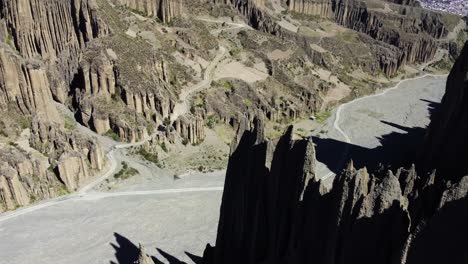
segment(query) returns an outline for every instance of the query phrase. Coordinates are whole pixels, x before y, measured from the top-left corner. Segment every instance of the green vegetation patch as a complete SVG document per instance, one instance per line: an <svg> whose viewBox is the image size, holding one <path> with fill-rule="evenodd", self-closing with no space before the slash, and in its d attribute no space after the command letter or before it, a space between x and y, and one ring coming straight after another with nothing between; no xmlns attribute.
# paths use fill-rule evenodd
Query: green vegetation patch
<svg viewBox="0 0 468 264"><path fill-rule="evenodd" d="M120 179L124 180L136 175L139 174L139 171L131 166L130 168L126 162L122 162L122 169L117 173L114 176L115 179Z"/></svg>
<svg viewBox="0 0 468 264"><path fill-rule="evenodd" d="M218 121L216 116L214 115L210 115L207 119L207 120L206 124L208 128L212 129L217 125Z"/></svg>
<svg viewBox="0 0 468 264"><path fill-rule="evenodd" d="M327 110L327 111L320 112L315 115L316 117L316 121L322 124L326 122L331 115L331 111Z"/></svg>
<svg viewBox="0 0 468 264"><path fill-rule="evenodd" d="M147 151L145 148L141 147L140 147L137 153L138 154L140 155L146 160L156 164L158 167L160 164L159 158L157 153L152 153Z"/></svg>
<svg viewBox="0 0 468 264"><path fill-rule="evenodd" d="M76 121L72 118L69 116L65 115L64 118L64 123L65 129L69 130L70 131L74 130L76 127Z"/></svg>
<svg viewBox="0 0 468 264"><path fill-rule="evenodd" d="M116 133L111 129L107 131L107 132L103 135L111 138L115 141L119 141L120 139L119 135Z"/></svg>

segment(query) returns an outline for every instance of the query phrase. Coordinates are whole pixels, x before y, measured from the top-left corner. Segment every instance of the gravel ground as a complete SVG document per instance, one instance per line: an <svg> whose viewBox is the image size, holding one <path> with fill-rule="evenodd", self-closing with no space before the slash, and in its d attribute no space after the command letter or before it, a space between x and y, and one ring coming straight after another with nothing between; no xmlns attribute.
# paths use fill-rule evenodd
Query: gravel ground
<svg viewBox="0 0 468 264"><path fill-rule="evenodd" d="M150 255L154 256L163 263L177 263L172 256L188 263L193 263L186 252L201 256L206 243L214 243L222 193L218 190L207 191L97 198L92 196L65 201L42 209L5 220L0 219L0 264L43 264L65 263L72 264L107 263L111 261L123 263L135 252L135 246L142 242ZM381 144L380 138L392 132L407 133L396 125L412 128L425 127L428 123L428 101L439 102L443 94L445 78L427 77L421 80L405 82L401 87L382 96L366 99L344 107L339 124L352 140L352 155L356 153L370 153L372 156ZM169 188L181 188L223 186L224 172L217 172L207 175L202 174L183 177L178 180L160 171L153 171L140 164L138 168L144 175L130 180L111 192L151 190ZM335 170L340 166L339 160L350 156L344 150L345 144L342 137L333 127L333 118L322 129L328 131L316 139L320 176ZM118 256L111 242L120 248Z"/></svg>

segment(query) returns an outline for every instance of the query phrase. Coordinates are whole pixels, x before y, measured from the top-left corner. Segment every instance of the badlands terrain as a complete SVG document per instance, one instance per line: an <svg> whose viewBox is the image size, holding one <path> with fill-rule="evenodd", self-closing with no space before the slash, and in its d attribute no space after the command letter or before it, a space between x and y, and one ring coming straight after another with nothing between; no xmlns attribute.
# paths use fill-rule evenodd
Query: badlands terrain
<svg viewBox="0 0 468 264"><path fill-rule="evenodd" d="M125 154L116 153L117 161L124 160L140 171L139 175L133 177L113 187L112 191L93 189L79 195L71 195L55 201L48 205L44 203L0 216L0 229L2 236L10 238L9 243L0 243L1 256L5 263L107 263L111 260L119 264L113 245L137 252L138 243L144 245L147 253L166 263L175 263L158 249L182 261L189 263L198 263L190 258L191 254L201 257L206 243L214 243L216 234L225 171L218 171L206 174L194 173L175 180L172 175L150 164L142 164L122 158ZM424 129L429 123L430 110L439 103L445 91L446 76L437 77L427 76L405 82L381 95L351 102L341 107L340 119L337 123L343 134L335 128L336 110L328 121L314 132L310 132L316 124L309 120L298 122L296 126L297 137L305 133L317 136L316 142L318 165L317 172L320 176L332 179L335 171L339 170L350 157L357 161L363 162L370 158L383 161L383 158L401 155L411 156L404 150L414 150L399 140L416 130L413 140L421 142L421 135L417 133L417 129ZM29 254L22 254L25 250ZM97 259L103 261L93 262Z"/></svg>
<svg viewBox="0 0 468 264"><path fill-rule="evenodd" d="M206 243L215 244L228 162L242 131L258 129L257 120L262 119L262 137L275 141L293 124L292 139L313 139L315 145L316 167L313 172L326 189L331 189L336 178L352 159L357 169L366 166L369 170L396 169L416 163L432 114L439 107L446 88L447 76L468 38L467 20L456 15L423 9L414 1L372 0L287 0L210 1L196 0L70 0L7 0L0 3L0 238L0 263L133 263L140 253L139 244L145 247L155 263L201 263Z"/></svg>

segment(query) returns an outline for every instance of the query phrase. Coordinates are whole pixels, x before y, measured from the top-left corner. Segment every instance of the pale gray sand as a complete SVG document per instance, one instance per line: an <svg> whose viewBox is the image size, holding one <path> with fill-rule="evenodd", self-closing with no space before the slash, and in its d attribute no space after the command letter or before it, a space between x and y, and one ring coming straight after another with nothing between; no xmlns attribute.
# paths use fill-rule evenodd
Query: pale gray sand
<svg viewBox="0 0 468 264"><path fill-rule="evenodd" d="M67 263L71 264L108 263L112 260L116 262L115 251L110 243L116 243L115 232L129 239L134 244L142 243L150 254L167 263L166 259L157 254L156 247L186 262L190 260L184 251L198 255L202 253L207 242L213 243L216 236L217 223L222 191L209 191L205 192L113 197L94 200L71 200L2 222L0 222L0 263L39 264ZM122 243L126 252L132 251L126 243Z"/></svg>

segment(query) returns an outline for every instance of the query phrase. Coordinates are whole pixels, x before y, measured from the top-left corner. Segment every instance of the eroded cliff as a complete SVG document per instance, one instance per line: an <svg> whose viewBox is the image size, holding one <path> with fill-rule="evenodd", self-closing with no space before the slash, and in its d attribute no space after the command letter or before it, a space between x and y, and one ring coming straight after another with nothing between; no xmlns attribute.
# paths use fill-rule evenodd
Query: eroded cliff
<svg viewBox="0 0 468 264"><path fill-rule="evenodd" d="M447 163L420 163L407 169L402 168L393 172L382 169L368 173L367 168L355 169L352 162L335 177L332 188L328 191L315 174L315 156L314 145L311 139L293 140L291 126L278 141L264 140L264 131L262 119L256 119L255 125L251 130L245 125L239 125L237 138L233 141L232 152L227 170L216 243L215 247L207 246L204 255L205 263L412 263L465 263L468 259L465 248L468 231L468 191L465 156L466 147L461 137L453 137L461 144L451 144L445 135L450 134L455 130L446 130L447 126L466 132L463 120L451 116L463 117L466 113L466 108L461 97L453 95L462 93L466 85L466 63L467 56L466 49L456 63L447 83L447 92L439 112L435 117L429 130L427 149L437 151L442 145L449 163L455 155L462 156L451 163L454 169L417 172L417 167L430 166L434 169ZM430 158L434 152L426 152Z"/></svg>

